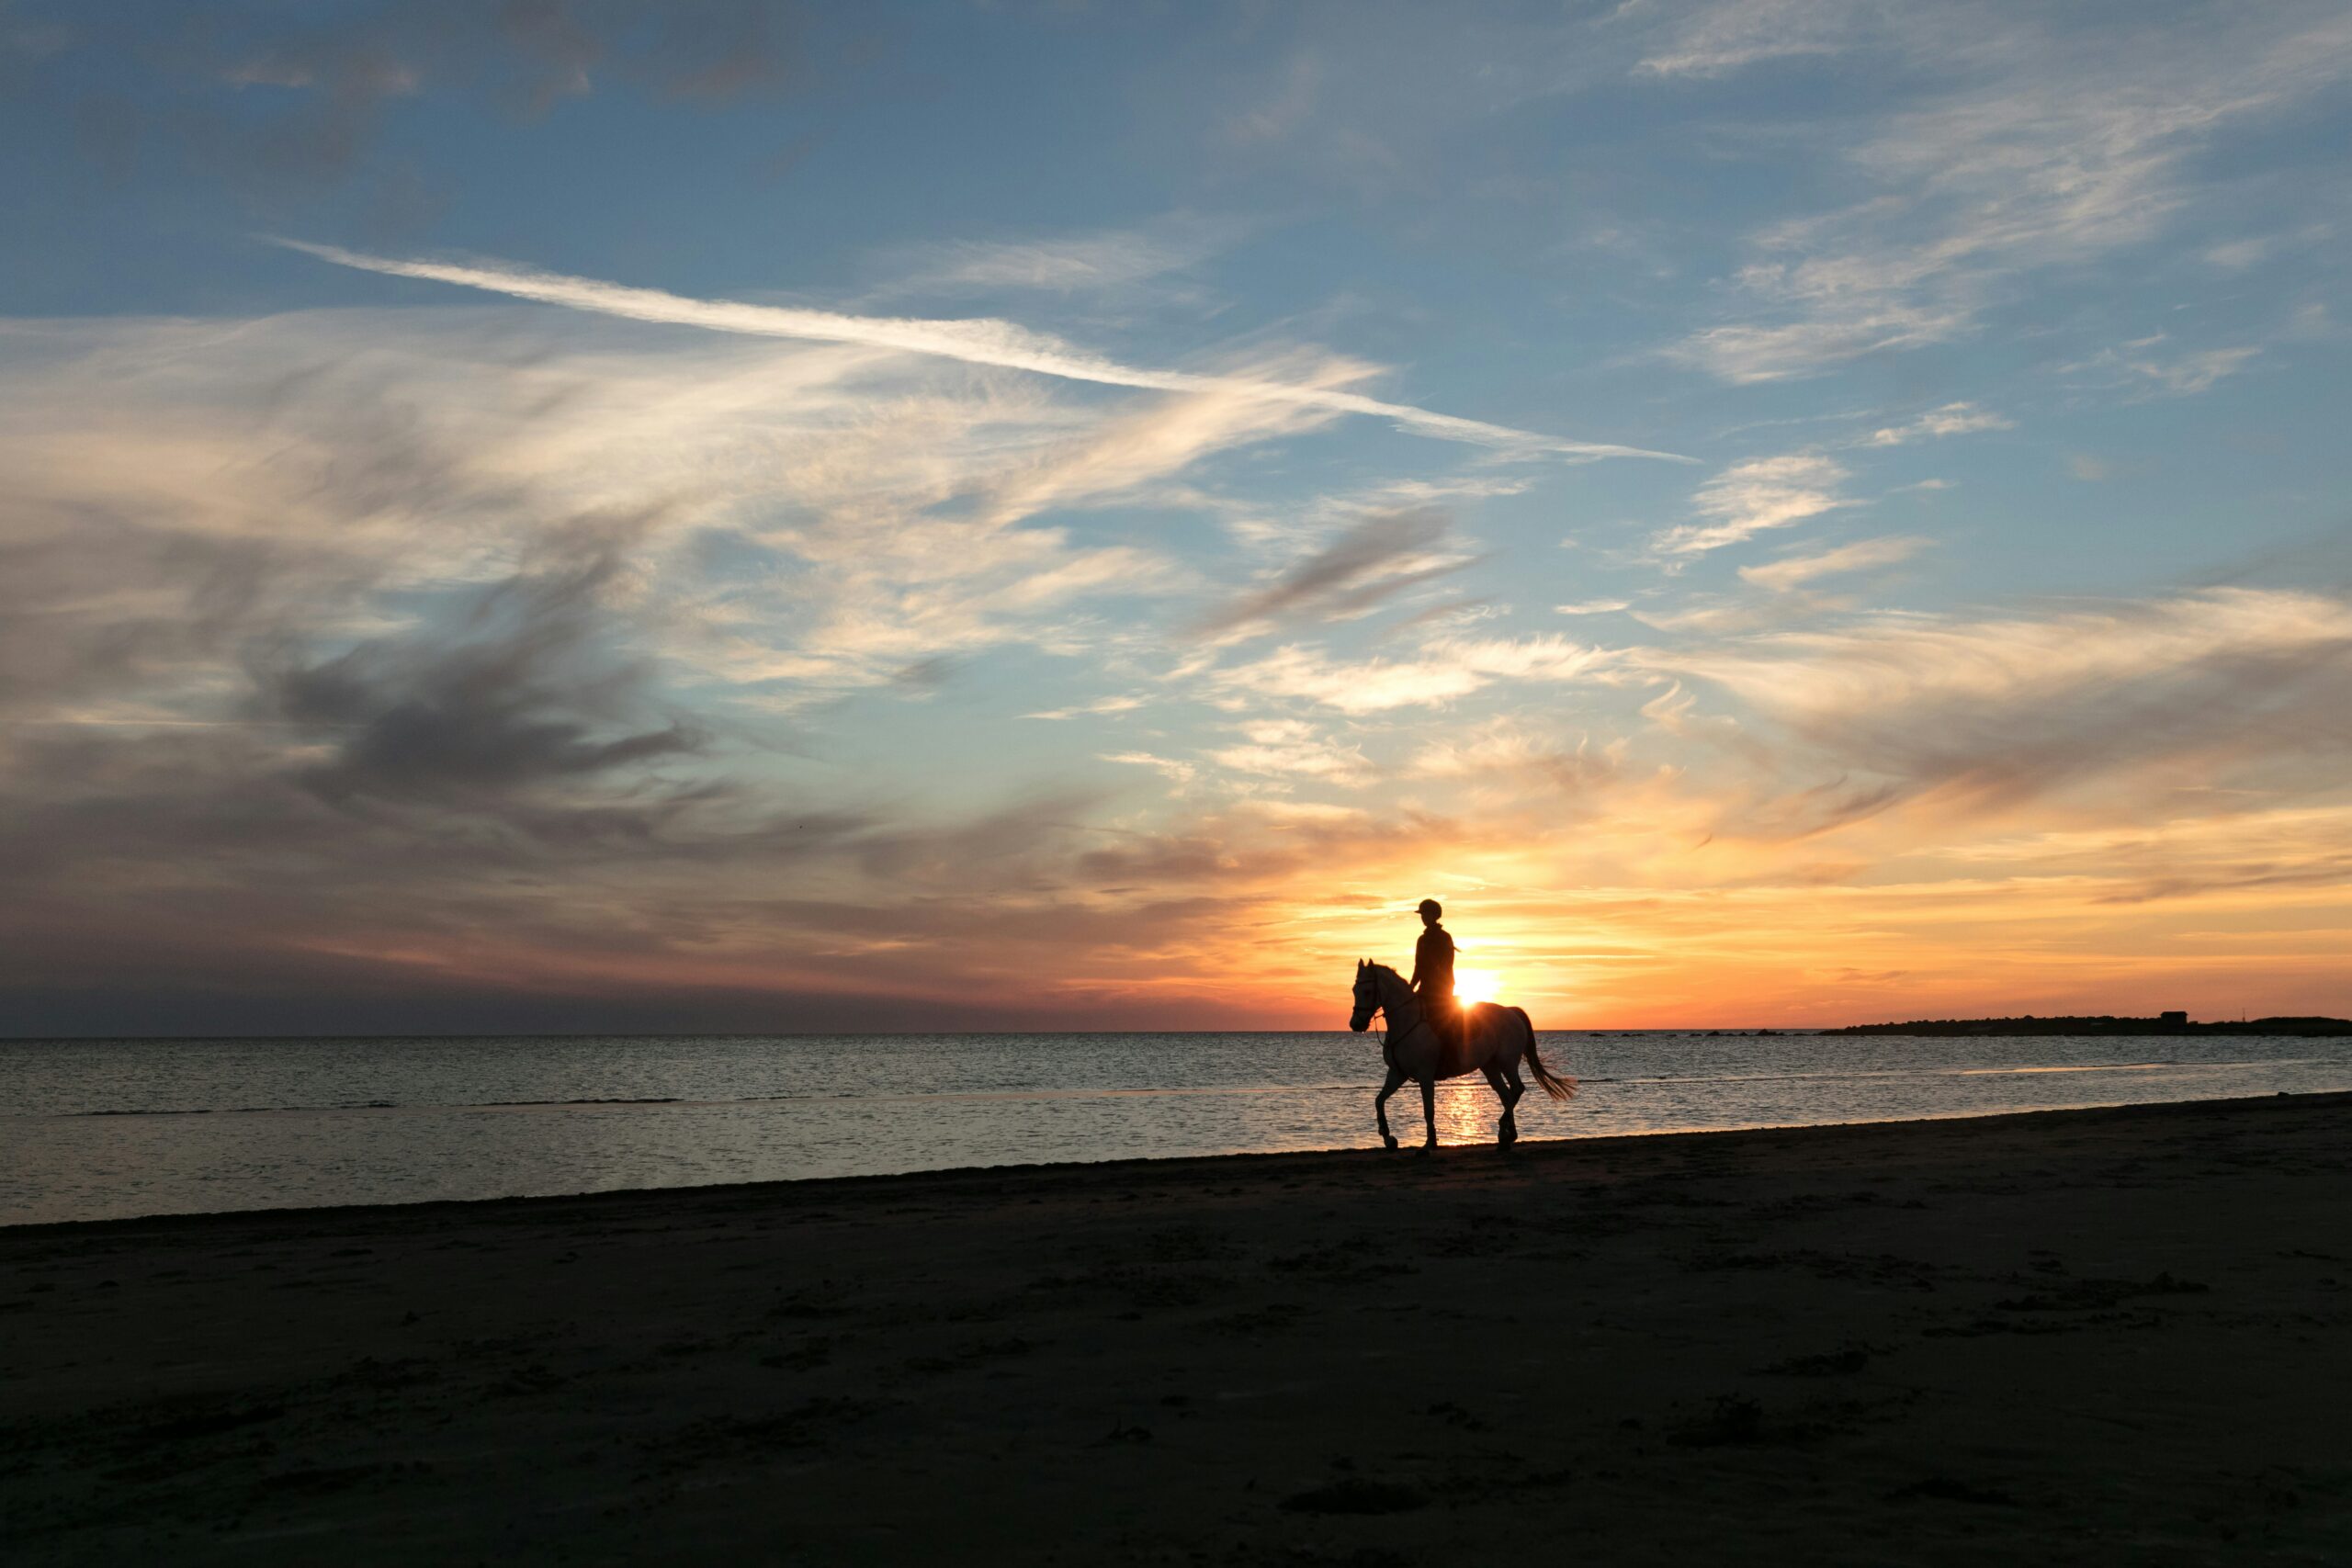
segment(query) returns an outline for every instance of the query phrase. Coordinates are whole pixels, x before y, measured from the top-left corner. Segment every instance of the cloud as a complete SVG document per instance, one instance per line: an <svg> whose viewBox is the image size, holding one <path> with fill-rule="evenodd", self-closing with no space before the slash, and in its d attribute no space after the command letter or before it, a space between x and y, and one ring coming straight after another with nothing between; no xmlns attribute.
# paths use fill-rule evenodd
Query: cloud
<svg viewBox="0 0 2352 1568"><path fill-rule="evenodd" d="M1894 446L1915 441L1985 431L2015 428L2013 421L1967 402L1954 402L1928 412L1905 423L1877 429L1862 444L1874 446Z"/></svg>
<svg viewBox="0 0 2352 1568"><path fill-rule="evenodd" d="M1883 8L1871 0L1731 0L1690 8L1668 42L1639 62L1637 73L1661 76L1720 76L1762 62L1805 56L1827 56L1851 51L1864 39L1866 27L1882 14Z"/></svg>
<svg viewBox="0 0 2352 1568"><path fill-rule="evenodd" d="M1573 681L1608 663L1608 656L1601 650L1555 637L1521 639L1440 638L1427 644L1416 659L1340 662L1313 650L1287 645L1253 662L1216 673L1213 683L1228 692L1310 701L1352 716L1408 706L1435 705L1476 693L1498 681Z"/></svg>
<svg viewBox="0 0 2352 1568"><path fill-rule="evenodd" d="M1699 554L1745 541L1759 532L1786 526L1854 502L1838 497L1837 488L1849 475L1841 465L1820 454L1804 453L1746 461L1727 468L1702 485L1692 502L1695 510L1713 522L1678 525L1655 533L1650 543L1654 553L1669 558Z"/></svg>
<svg viewBox="0 0 2352 1568"><path fill-rule="evenodd" d="M907 274L893 292L974 292L1024 289L1060 295L1126 288L1195 265L1227 247L1248 231L1243 222L1178 215L1144 227L1049 238L1001 242L952 242L898 254L893 259Z"/></svg>
<svg viewBox="0 0 2352 1568"><path fill-rule="evenodd" d="M1456 571L1470 563L1467 558L1439 553L1451 524L1444 513L1432 508L1416 508L1377 514L1359 522L1329 545L1291 566L1268 585L1242 594L1203 616L1197 626L1211 635L1244 628L1261 629L1294 618L1329 619L1362 614L1400 592Z"/></svg>
<svg viewBox="0 0 2352 1568"><path fill-rule="evenodd" d="M1574 796L1590 796L1617 784L1623 777L1630 747L1622 739L1596 747L1584 736L1570 750L1532 734L1509 718L1496 718L1459 736L1437 739L1424 746L1408 762L1410 773L1422 777L1487 781L1514 777L1532 780L1549 790Z"/></svg>
<svg viewBox="0 0 2352 1568"><path fill-rule="evenodd" d="M1295 720L1265 720L1243 726L1245 743L1208 751L1208 760L1234 773L1304 776L1335 784L1362 784L1374 776L1373 768L1359 748L1340 744L1319 734L1313 726Z"/></svg>
<svg viewBox="0 0 2352 1568"><path fill-rule="evenodd" d="M279 652L256 675L252 708L319 744L327 754L300 770L304 785L335 805L417 804L495 814L538 832L578 829L584 818L566 792L706 750L707 736L674 716L646 728L628 722L646 706L647 665L614 652L597 599L620 571L622 551L637 529L622 519L553 536L541 549L555 558L475 595L447 626L418 626L314 661ZM628 831L639 833L707 791L691 786L630 790ZM623 826L611 805L599 800L590 808L594 830L610 832Z"/></svg>
<svg viewBox="0 0 2352 1568"><path fill-rule="evenodd" d="M1914 615L1869 616L1843 628L1775 634L1709 648L1629 655L1631 662L1716 683L1781 728L1842 780L1789 816L1820 826L1923 796L1962 811L1996 809L2099 780L2107 810L2130 809L2116 791L2260 776L2279 788L2301 768L2332 777L2352 745L2340 695L2352 673L2352 604L2320 592L2230 588L2066 610L2038 618L1984 619Z"/></svg>
<svg viewBox="0 0 2352 1568"><path fill-rule="evenodd" d="M1838 209L1762 230L1735 282L1762 317L1710 326L1687 335L1670 355L1736 383L1804 375L1863 355L1949 341L1967 333L2018 274L2046 266L2081 265L2151 237L2199 194L2186 173L2190 161L2226 130L2278 112L2342 78L2352 59L2352 25L2334 7L2283 6L2213 14L2188 27L2153 17L2143 28L2101 23L2068 30L2053 18L1955 6L1884 12L1890 28L1875 40L1905 70L1929 73L1952 84L1939 98L1883 117L1849 152L1849 163L1876 192ZM1770 54L1728 46L1690 57L1727 70ZM1772 23L1775 10L1712 8L1707 17ZM1805 15L1834 17L1836 10L1805 6ZM1800 28L1792 39L1826 37Z"/></svg>
<svg viewBox="0 0 2352 1568"><path fill-rule="evenodd" d="M412 227L438 202L431 174L390 130L404 108L460 100L535 118L564 101L626 85L653 103L718 107L815 80L811 13L794 0L551 0L494 6L464 0L367 0L327 7L288 7L259 0L223 0L186 17L138 8L65 7L72 23L57 29L53 66L32 76L36 99L58 123L80 127L84 144L114 174L141 163L164 163L205 181L221 180L245 200L269 207L356 185L368 199L361 215L375 227Z"/></svg>
<svg viewBox="0 0 2352 1568"><path fill-rule="evenodd" d="M701 299L491 262L466 265L392 259L292 240L275 242L340 265L392 276L430 280L629 320L694 326L716 332L849 344L1103 385L1181 392L1219 392L1340 412L1382 417L1414 434L1532 454L1545 453L1579 458L1634 457L1685 461L1670 454L1546 436L1320 387L1126 366L999 319L944 320L863 317L808 309Z"/></svg>
<svg viewBox="0 0 2352 1568"><path fill-rule="evenodd" d="M218 718L242 640L265 628L364 637L385 622L385 596L502 581L546 528L587 515L658 514L632 548L624 591L633 633L674 682L701 683L703 703L771 711L894 682L908 667L1017 641L1069 652L1102 636L1081 617L1085 602L1197 591L1197 581L1155 551L1027 525L1030 508L1136 485L1256 438L1265 427L1174 398L1142 412L1057 402L1051 383L999 384L857 347L720 338L653 343L586 318L552 333L513 309L305 312L261 321L55 322L0 329L0 466L12 479L0 508L0 604L21 594L23 615L0 615L0 699L54 717L66 703Z"/></svg>
<svg viewBox="0 0 2352 1568"><path fill-rule="evenodd" d="M1190 785L1197 778L1198 769L1195 763L1179 759L1171 759L1139 750L1101 754L1100 760L1124 765L1146 767L1160 773L1181 790Z"/></svg>
<svg viewBox="0 0 2352 1568"><path fill-rule="evenodd" d="M1146 699L1134 694L1118 694L1057 709L1034 712L1022 715L1024 718L1053 721L1065 720L1084 716L1110 715L1133 711L1146 705Z"/></svg>
<svg viewBox="0 0 2352 1568"><path fill-rule="evenodd" d="M1970 321L1970 312L1957 308L1927 308L1880 302L1871 308L1841 311L1833 318L1768 326L1743 324L1712 327L1697 332L1669 352L1668 357L1704 368L1725 380L1736 383L1763 382L1812 373L1831 364L1884 351L1916 347L1945 341L1959 334ZM1756 285L1780 292L1757 277Z"/></svg>
<svg viewBox="0 0 2352 1568"><path fill-rule="evenodd" d="M1792 557L1769 563L1740 567L1738 575L1750 584L1775 592L1787 592L1819 577L1895 564L1909 558L1930 543L1922 537L1889 536L1857 541L1812 555Z"/></svg>
<svg viewBox="0 0 2352 1568"><path fill-rule="evenodd" d="M1126 495L1151 481L1165 479L1212 452L1319 429L1340 416L1332 410L1265 400L1245 386L1170 395L1101 418L1085 433L1041 446L992 477L985 487L991 518L1008 523L1049 509ZM1361 368L1339 358L1297 354L1261 362L1254 368L1286 373L1305 385L1335 385L1355 378Z"/></svg>
<svg viewBox="0 0 2352 1568"><path fill-rule="evenodd" d="M1554 606L1555 614L1577 616L1625 611L1630 607L1630 601L1620 599L1596 599Z"/></svg>
<svg viewBox="0 0 2352 1568"><path fill-rule="evenodd" d="M2082 384L2125 390L2147 396L2186 396L2200 393L2241 371L2262 352L2259 346L2237 346L2165 356L2154 351L2165 339L2161 333L2102 351L2089 359L2061 367L2059 373L2075 377Z"/></svg>
<svg viewBox="0 0 2352 1568"><path fill-rule="evenodd" d="M2256 265L2267 256L2277 244L2276 237L2259 236L2240 239L2210 246L2203 254L2203 259L2211 265L2220 270L2230 272L2243 271Z"/></svg>
<svg viewBox="0 0 2352 1568"><path fill-rule="evenodd" d="M964 919L949 953L807 960L851 928L919 945L948 927L927 899L1045 898L1095 807L1057 791L973 817L922 801L922 775L841 768L806 711L855 689L899 703L904 672L1010 643L1109 660L1135 628L1087 618L1086 601L1198 588L1153 552L1024 525L1002 481L1041 454L1118 440L1120 412L1056 401L1051 389L844 345L643 336L587 318L548 326L506 306L188 321L49 321L0 329L0 874L17 897L0 922L9 976L106 996L185 986L192 1018L260 1017L233 998L283 984L346 996L466 998L444 1021L525 1017L525 998L650 987L673 996L727 994L739 1020L762 992L961 989L978 1007L1002 988L987 966L1023 941ZM836 907L808 932L727 910L786 874ZM1134 436L1141 456L1091 458L1097 474L1135 476L1212 457L1225 438L1168 444Z"/></svg>

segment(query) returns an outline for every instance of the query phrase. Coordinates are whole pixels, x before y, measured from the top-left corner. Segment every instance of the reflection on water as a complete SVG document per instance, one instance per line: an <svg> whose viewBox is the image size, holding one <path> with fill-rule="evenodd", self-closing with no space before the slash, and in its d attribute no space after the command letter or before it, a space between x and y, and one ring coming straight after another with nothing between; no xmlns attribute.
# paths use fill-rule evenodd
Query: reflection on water
<svg viewBox="0 0 2352 1568"><path fill-rule="evenodd" d="M0 1043L0 1223L329 1203L398 1201L802 1178L964 1166L1370 1145L1376 1142L1371 1099L1382 1077L1376 1038L1340 1033ZM1583 1080L1577 1100L1562 1106L1532 1090L1519 1110L1524 1138L1990 1113L2007 1110L2352 1089L2352 1041L2250 1037L1908 1039L1657 1033L1544 1034L1544 1060ZM1436 1116L1442 1143L1490 1143L1500 1106L1480 1078L1440 1085ZM1420 1139L1419 1097L1409 1084L1390 1102L1391 1124L1408 1145Z"/></svg>
<svg viewBox="0 0 2352 1568"><path fill-rule="evenodd" d="M1442 1145L1494 1141L1500 1112L1500 1102L1480 1077L1448 1081L1439 1086L1435 1106L1439 1139ZM1402 1141L1419 1143L1425 1134L1414 1086L1408 1085L1390 1105L1406 1107L1404 1116L1391 1118ZM1538 1124L1535 1102L1548 1099L1531 1083L1528 1096L1522 1098L1522 1130Z"/></svg>

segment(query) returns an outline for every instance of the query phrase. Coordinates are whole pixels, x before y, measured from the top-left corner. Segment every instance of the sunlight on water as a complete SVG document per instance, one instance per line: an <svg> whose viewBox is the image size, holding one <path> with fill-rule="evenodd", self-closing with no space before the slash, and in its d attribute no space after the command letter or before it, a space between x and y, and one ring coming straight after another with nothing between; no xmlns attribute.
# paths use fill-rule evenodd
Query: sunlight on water
<svg viewBox="0 0 2352 1568"><path fill-rule="evenodd" d="M1376 1145L1371 1098L1382 1077L1377 1036L1334 1033L0 1043L0 1224L246 1208L485 1197L878 1173L946 1167ZM1531 1088L1518 1116L1526 1139L1998 1112L2002 1111L2352 1089L2352 1040L2250 1037L1918 1039L1656 1032L1540 1035L1545 1063L1583 1080L1577 1099L1563 1106ZM1491 1143L1500 1108L1480 1077L1441 1084L1435 1107L1442 1143ZM1389 1103L1393 1128L1408 1145L1421 1139L1419 1095L1409 1084Z"/></svg>

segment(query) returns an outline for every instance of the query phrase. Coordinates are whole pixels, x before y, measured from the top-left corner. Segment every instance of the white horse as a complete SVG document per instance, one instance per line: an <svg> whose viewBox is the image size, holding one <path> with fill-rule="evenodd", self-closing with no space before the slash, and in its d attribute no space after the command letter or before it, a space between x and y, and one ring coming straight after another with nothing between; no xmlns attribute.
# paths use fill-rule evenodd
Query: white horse
<svg viewBox="0 0 2352 1568"><path fill-rule="evenodd" d="M1465 1008L1461 1040L1447 1040L1428 1019L1408 983L1389 966L1360 960L1353 987L1354 1008L1349 1026L1358 1033L1366 1030L1374 1012L1385 1013L1388 1026L1383 1054L1389 1074L1374 1102L1379 1129L1387 1149L1399 1147L1385 1115L1385 1103L1408 1077L1419 1084L1427 1132L1423 1148L1437 1146L1433 1092L1436 1081L1480 1070L1503 1102L1498 1132L1498 1145L1507 1147L1517 1140L1514 1107L1525 1089L1519 1072L1521 1057L1549 1096L1565 1101L1575 1094L1575 1078L1555 1076L1540 1062L1532 1027L1524 1010L1483 1002Z"/></svg>

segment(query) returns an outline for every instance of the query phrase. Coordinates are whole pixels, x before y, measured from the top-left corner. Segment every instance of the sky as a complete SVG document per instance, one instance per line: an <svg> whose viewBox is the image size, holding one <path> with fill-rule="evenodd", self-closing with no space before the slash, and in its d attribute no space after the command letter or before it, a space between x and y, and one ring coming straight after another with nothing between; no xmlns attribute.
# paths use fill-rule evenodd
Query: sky
<svg viewBox="0 0 2352 1568"><path fill-rule="evenodd" d="M1359 957L1409 965L1420 898L1443 900L1468 991L1526 1007L1539 1028L1785 1027L1994 1013L2352 1013L2352 12L2338 4L1753 0L1531 5L633 4L628 0L0 4L0 1034L1338 1028Z"/></svg>

